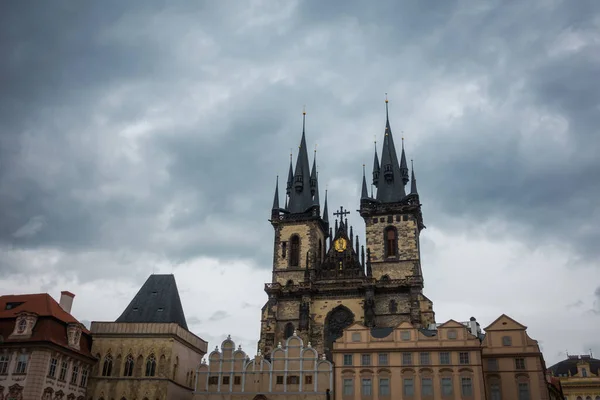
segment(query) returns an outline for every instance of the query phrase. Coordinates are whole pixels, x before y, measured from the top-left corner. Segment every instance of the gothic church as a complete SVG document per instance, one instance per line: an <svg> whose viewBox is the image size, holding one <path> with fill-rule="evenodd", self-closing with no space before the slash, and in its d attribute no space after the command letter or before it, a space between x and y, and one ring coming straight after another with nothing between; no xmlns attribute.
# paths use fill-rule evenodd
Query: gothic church
<svg viewBox="0 0 600 400"><path fill-rule="evenodd" d="M420 231L424 228L414 171L409 172L403 144L398 158L389 121L388 104L386 99L386 124L380 162L376 148L372 173L376 194L369 195L364 171L359 211L366 224L366 243L361 247L345 217L350 213L342 208L334 213L335 223L330 227L326 193L321 210L316 159L310 168L306 141L304 113L301 141L295 169L290 161L284 206L280 208L278 183L276 187L270 221L275 230L272 281L264 286L269 299L262 309L260 339L257 348L267 359L273 350L296 332L304 341L331 359L332 343L341 336L344 329L357 321L368 327L394 327L405 321L424 329L435 322L432 303L422 292L424 284L420 260ZM410 193L406 193L406 186L410 181Z"/></svg>

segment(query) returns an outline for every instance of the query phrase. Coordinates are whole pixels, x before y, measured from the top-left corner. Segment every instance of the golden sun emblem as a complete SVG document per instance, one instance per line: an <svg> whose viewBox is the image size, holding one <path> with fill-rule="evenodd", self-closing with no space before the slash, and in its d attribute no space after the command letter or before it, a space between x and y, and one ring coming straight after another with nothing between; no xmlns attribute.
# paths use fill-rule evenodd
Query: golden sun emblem
<svg viewBox="0 0 600 400"><path fill-rule="evenodd" d="M334 242L334 246L335 250L339 252L343 252L347 247L347 241L343 238L339 238Z"/></svg>

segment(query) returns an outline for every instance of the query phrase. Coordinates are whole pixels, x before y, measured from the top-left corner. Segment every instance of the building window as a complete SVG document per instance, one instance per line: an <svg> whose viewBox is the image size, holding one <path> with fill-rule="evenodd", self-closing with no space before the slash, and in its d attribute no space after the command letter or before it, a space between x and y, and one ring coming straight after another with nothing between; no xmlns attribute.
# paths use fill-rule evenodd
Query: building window
<svg viewBox="0 0 600 400"><path fill-rule="evenodd" d="M516 358L515 361L515 369L520 370L525 370L525 359L523 358Z"/></svg>
<svg viewBox="0 0 600 400"><path fill-rule="evenodd" d="M442 377L441 380L442 395L445 396L450 396L453 394L453 390L452 379L451 377Z"/></svg>
<svg viewBox="0 0 600 400"><path fill-rule="evenodd" d="M361 365L366 366L370 366L371 364L371 355L369 354L362 354L361 361Z"/></svg>
<svg viewBox="0 0 600 400"><path fill-rule="evenodd" d="M462 396L472 396L473 394L472 379L470 378L465 377L461 378L461 388Z"/></svg>
<svg viewBox="0 0 600 400"><path fill-rule="evenodd" d="M305 378L305 382L303 382L307 385L313 384L312 383L312 375L305 375L304 378Z"/></svg>
<svg viewBox="0 0 600 400"><path fill-rule="evenodd" d="M452 339L453 340L457 338L457 332L454 330L449 330L447 334L448 339Z"/></svg>
<svg viewBox="0 0 600 400"><path fill-rule="evenodd" d="M103 366L102 376L111 376L112 370L112 357L109 353L105 358ZM64 361L63 364L66 369L66 364ZM63 377L64 378L60 380L62 380L65 378ZM62 376L62 371L61 374Z"/></svg>
<svg viewBox="0 0 600 400"><path fill-rule="evenodd" d="M390 382L389 378L380 378L379 381L379 396L389 396L390 394Z"/></svg>
<svg viewBox="0 0 600 400"><path fill-rule="evenodd" d="M586 368L582 368L582 377L587 377L587 372Z"/></svg>
<svg viewBox="0 0 600 400"><path fill-rule="evenodd" d="M222 379L222 384L225 385L229 385L230 383L230 377L228 376L223 376Z"/></svg>
<svg viewBox="0 0 600 400"><path fill-rule="evenodd" d="M380 353L378 356L378 365L383 366L388 365L388 354L386 353Z"/></svg>
<svg viewBox="0 0 600 400"><path fill-rule="evenodd" d="M18 357L16 366L15 371L16 374L22 374L26 373L28 360L28 355L26 354L20 354Z"/></svg>
<svg viewBox="0 0 600 400"><path fill-rule="evenodd" d="M217 385L218 383L218 377L216 376L211 376L210 378L209 376L208 383L210 385Z"/></svg>
<svg viewBox="0 0 600 400"><path fill-rule="evenodd" d="M402 365L412 365L412 353L410 353L404 352L406 353L402 353Z"/></svg>
<svg viewBox="0 0 600 400"><path fill-rule="evenodd" d="M56 370L57 368L58 362L57 358L52 357L50 361L49 368L48 377L54 378L56 374Z"/></svg>
<svg viewBox="0 0 600 400"><path fill-rule="evenodd" d="M284 382L283 377L282 375L278 375L276 378L276 384L278 385L282 385Z"/></svg>
<svg viewBox="0 0 600 400"><path fill-rule="evenodd" d="M234 385L240 385L241 383L241 376L234 376Z"/></svg>
<svg viewBox="0 0 600 400"><path fill-rule="evenodd" d="M77 383L79 370L79 366L74 364L72 370L71 380L70 383L74 385L78 384Z"/></svg>
<svg viewBox="0 0 600 400"><path fill-rule="evenodd" d="M518 400L530 400L529 385L529 384L525 382L522 382L518 384Z"/></svg>
<svg viewBox="0 0 600 400"><path fill-rule="evenodd" d="M146 363L146 367L145 376L151 376L149 377L155 376L156 368L156 359L153 353L148 358Z"/></svg>
<svg viewBox="0 0 600 400"><path fill-rule="evenodd" d="M291 237L290 244L290 267L297 267L299 266L300 254L300 241L299 236L295 235Z"/></svg>
<svg viewBox="0 0 600 400"><path fill-rule="evenodd" d="M129 354L126 358L126 360L124 370L124 376L129 377L133 375L134 364L134 360L131 354Z"/></svg>
<svg viewBox="0 0 600 400"><path fill-rule="evenodd" d="M423 365L430 365L430 353L426 352L422 353L420 353L420 364Z"/></svg>
<svg viewBox="0 0 600 400"><path fill-rule="evenodd" d="M26 331L27 327L27 321L25 318L21 318L18 323L17 328L17 332L18 334L22 334Z"/></svg>
<svg viewBox="0 0 600 400"><path fill-rule="evenodd" d="M352 334L352 342L360 342L361 340L361 334L357 332L353 333Z"/></svg>
<svg viewBox="0 0 600 400"><path fill-rule="evenodd" d="M68 368L68 364L67 361L62 361L61 364L61 368L58 379L61 381L65 381ZM110 376L110 369L109 371L109 375L102 375L105 376ZM112 366L112 361L111 363L111 368ZM106 366L106 362L105 360L105 364Z"/></svg>
<svg viewBox="0 0 600 400"><path fill-rule="evenodd" d="M343 365L346 366L352 366L353 364L353 355L351 354L344 354L343 357Z"/></svg>
<svg viewBox="0 0 600 400"><path fill-rule="evenodd" d="M0 355L0 375L6 375L8 370L9 360L9 356L7 355Z"/></svg>
<svg viewBox="0 0 600 400"><path fill-rule="evenodd" d="M82 387L86 387L88 378L88 374L89 372L87 368L84 368L82 371L82 373L80 385Z"/></svg>
<svg viewBox="0 0 600 400"><path fill-rule="evenodd" d="M403 381L403 392L405 396L413 396L414 394L414 382L412 378L404 378Z"/></svg>
<svg viewBox="0 0 600 400"><path fill-rule="evenodd" d="M289 376L288 376L286 381L288 385L295 385L299 384L299 376L293 375Z"/></svg>
<svg viewBox="0 0 600 400"><path fill-rule="evenodd" d="M433 396L433 385L432 378L426 377L422 378L421 379L421 395L424 396Z"/></svg>
<svg viewBox="0 0 600 400"><path fill-rule="evenodd" d="M498 383L491 383L490 386L490 400L501 400L501 391L500 384Z"/></svg>
<svg viewBox="0 0 600 400"><path fill-rule="evenodd" d="M395 227L388 227L385 231L385 253L386 257L395 257L397 253L397 235Z"/></svg>
<svg viewBox="0 0 600 400"><path fill-rule="evenodd" d="M409 341L411 338L411 332L409 331L401 331L401 340L405 341Z"/></svg>
<svg viewBox="0 0 600 400"><path fill-rule="evenodd" d="M494 358L491 358L487 360L487 362L488 370L493 371L499 370L498 369L498 360Z"/></svg>
<svg viewBox="0 0 600 400"><path fill-rule="evenodd" d="M460 352L459 355L459 363L462 365L468 365L469 363L469 353L467 352Z"/></svg>
<svg viewBox="0 0 600 400"><path fill-rule="evenodd" d="M295 329L294 324L290 322L286 324L284 330L284 337L286 340L290 337L293 336Z"/></svg>
<svg viewBox="0 0 600 400"><path fill-rule="evenodd" d="M362 381L361 394L364 396L371 396L372 394L372 382L370 378L363 378Z"/></svg>
<svg viewBox="0 0 600 400"><path fill-rule="evenodd" d="M343 381L343 395L349 396L347 395L353 395L353 390L354 386L353 383L353 379L349 378L344 378Z"/></svg>
<svg viewBox="0 0 600 400"><path fill-rule="evenodd" d="M441 352L439 353L440 359L440 364L445 365L450 365L450 353L448 352Z"/></svg>
<svg viewBox="0 0 600 400"><path fill-rule="evenodd" d="M512 344L512 338L509 336L503 336L502 338L502 342L503 346L511 346Z"/></svg>

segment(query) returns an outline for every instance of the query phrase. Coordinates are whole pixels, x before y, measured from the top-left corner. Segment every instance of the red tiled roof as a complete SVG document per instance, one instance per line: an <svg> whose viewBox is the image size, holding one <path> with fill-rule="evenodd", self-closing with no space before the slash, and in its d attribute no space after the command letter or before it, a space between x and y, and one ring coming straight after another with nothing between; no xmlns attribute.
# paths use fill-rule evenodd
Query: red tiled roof
<svg viewBox="0 0 600 400"><path fill-rule="evenodd" d="M82 328L82 332L79 351L68 346L66 325L70 323L80 323L77 319L62 309L58 303L47 293L42 293L38 294L12 295L0 296L0 335L2 335L5 343L36 342L50 342L87 356L91 356L91 337L90 333L86 328ZM30 312L38 315L38 319L30 338L22 338L8 339L14 329L15 319L20 312ZM23 303L6 310L7 303Z"/></svg>

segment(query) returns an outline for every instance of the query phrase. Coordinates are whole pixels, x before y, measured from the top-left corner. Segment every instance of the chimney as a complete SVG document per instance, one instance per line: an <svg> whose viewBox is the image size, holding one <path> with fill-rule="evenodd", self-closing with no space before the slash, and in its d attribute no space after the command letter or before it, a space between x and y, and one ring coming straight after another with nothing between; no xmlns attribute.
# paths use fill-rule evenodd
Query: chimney
<svg viewBox="0 0 600 400"><path fill-rule="evenodd" d="M478 336L478 324L475 318L476 317L471 317L470 320L470 330L473 336Z"/></svg>
<svg viewBox="0 0 600 400"><path fill-rule="evenodd" d="M70 314L73 302L73 299L76 295L68 291L63 291L62 290L59 304L61 308L65 311Z"/></svg>

